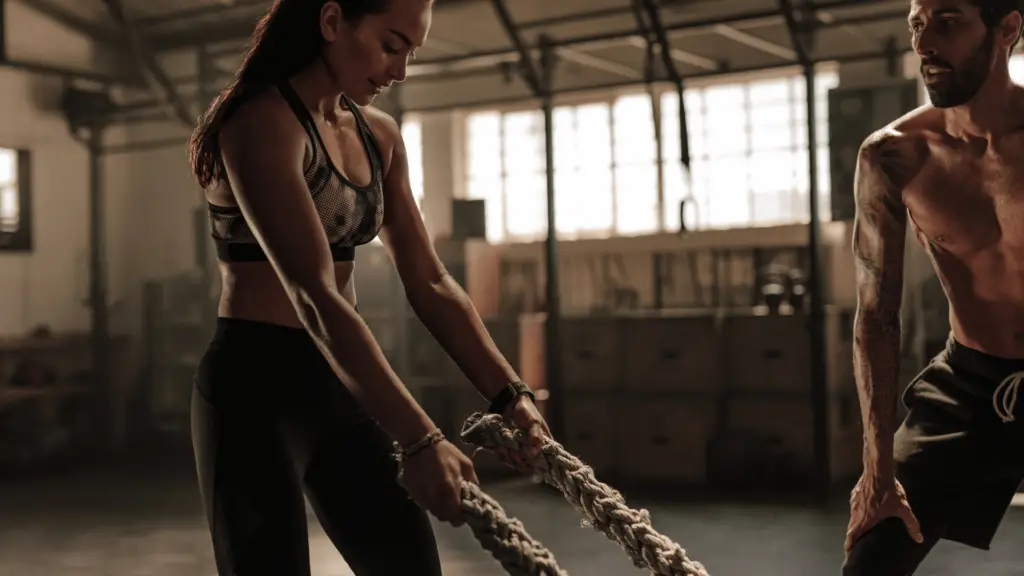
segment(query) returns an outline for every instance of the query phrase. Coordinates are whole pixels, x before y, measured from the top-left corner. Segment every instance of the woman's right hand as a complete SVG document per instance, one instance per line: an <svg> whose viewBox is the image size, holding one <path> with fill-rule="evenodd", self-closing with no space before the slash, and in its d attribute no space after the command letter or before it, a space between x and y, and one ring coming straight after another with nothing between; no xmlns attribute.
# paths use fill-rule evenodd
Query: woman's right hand
<svg viewBox="0 0 1024 576"><path fill-rule="evenodd" d="M458 527L464 523L461 507L463 481L479 484L471 459L450 442L444 440L403 459L400 481L415 501L440 520Z"/></svg>

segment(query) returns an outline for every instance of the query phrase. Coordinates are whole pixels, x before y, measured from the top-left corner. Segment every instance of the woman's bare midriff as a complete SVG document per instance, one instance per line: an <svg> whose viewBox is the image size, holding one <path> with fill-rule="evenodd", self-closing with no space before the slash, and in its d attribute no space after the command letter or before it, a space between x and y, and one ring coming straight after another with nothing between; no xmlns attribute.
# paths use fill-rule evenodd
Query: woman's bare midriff
<svg viewBox="0 0 1024 576"><path fill-rule="evenodd" d="M218 311L220 317L250 320L297 328L302 327L292 303L284 289L279 278L271 265L263 262L227 263L220 262L219 266L222 282ZM334 265L336 282L344 298L354 305L356 301L354 291L350 283L354 266L353 262L339 262Z"/></svg>

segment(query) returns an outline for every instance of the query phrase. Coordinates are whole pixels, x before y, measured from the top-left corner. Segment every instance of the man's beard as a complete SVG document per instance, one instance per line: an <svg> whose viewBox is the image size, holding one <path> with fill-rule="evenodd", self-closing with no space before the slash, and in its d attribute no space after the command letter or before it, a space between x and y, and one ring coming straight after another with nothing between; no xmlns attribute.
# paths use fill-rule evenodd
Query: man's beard
<svg viewBox="0 0 1024 576"><path fill-rule="evenodd" d="M935 59L923 59L921 67L923 76L926 66L939 66L953 70L946 74L946 78L930 85L926 85L926 90L932 105L938 108L950 108L966 104L975 96L989 76L993 57L992 50L995 35L990 31L986 35L985 39L967 60L958 67L954 68L946 62Z"/></svg>

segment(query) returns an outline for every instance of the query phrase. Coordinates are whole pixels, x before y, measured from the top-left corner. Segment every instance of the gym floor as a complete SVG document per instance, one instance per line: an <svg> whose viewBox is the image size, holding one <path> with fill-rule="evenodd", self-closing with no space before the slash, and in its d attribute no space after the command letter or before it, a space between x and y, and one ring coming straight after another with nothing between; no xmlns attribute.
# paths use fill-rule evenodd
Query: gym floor
<svg viewBox="0 0 1024 576"><path fill-rule="evenodd" d="M191 470L179 467L175 473L92 472L26 481L0 483L0 575L29 576L214 576L210 547ZM641 498L628 497L631 506L650 509L656 529L684 545L691 557L704 563L713 576L838 576L847 511L841 499L824 510L802 506L727 504L660 504ZM622 576L645 573L633 567L617 546L598 533L580 527L577 515L557 494L522 480L485 483L485 489L500 501L509 514L522 520L529 532L552 550L563 568L573 575ZM981 552L943 541L917 574L931 576L974 574L1004 576L1024 574L1024 514L1020 508L1010 509L991 552ZM467 528L437 527L447 576L499 576L504 573L477 543ZM350 572L313 520L310 539L315 576L351 576Z"/></svg>

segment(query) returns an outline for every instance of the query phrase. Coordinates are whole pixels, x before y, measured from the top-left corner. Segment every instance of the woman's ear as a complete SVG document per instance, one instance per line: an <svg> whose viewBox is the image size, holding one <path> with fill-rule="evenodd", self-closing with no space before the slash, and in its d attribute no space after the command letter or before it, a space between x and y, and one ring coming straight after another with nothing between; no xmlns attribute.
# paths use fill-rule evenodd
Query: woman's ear
<svg viewBox="0 0 1024 576"><path fill-rule="evenodd" d="M341 27L344 21L343 15L340 5L336 2L332 0L325 3L322 8L320 14L320 29L324 39L328 42L333 42L339 38Z"/></svg>

